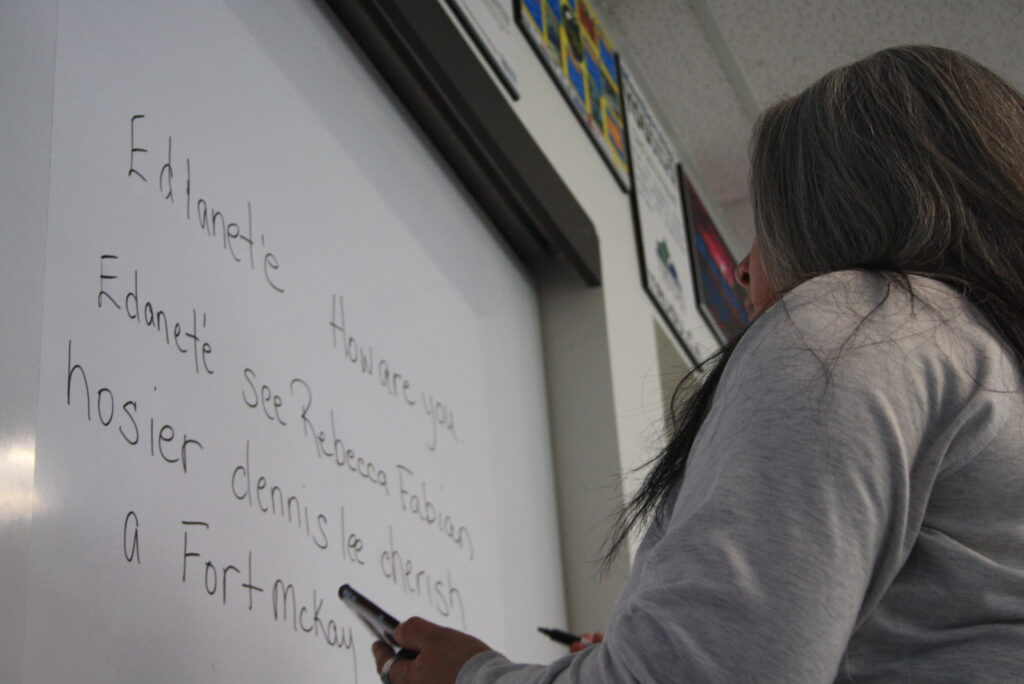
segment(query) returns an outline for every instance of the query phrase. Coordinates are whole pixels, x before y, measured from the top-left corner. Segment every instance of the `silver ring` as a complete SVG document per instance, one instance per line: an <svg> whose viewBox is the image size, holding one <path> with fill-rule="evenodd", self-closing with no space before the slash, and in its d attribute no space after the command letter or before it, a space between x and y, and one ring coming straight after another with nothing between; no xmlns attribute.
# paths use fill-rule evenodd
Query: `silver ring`
<svg viewBox="0 0 1024 684"><path fill-rule="evenodd" d="M396 654L386 661L380 672L380 677L383 684L393 684L393 683L389 676L390 671L396 662L402 658Z"/></svg>

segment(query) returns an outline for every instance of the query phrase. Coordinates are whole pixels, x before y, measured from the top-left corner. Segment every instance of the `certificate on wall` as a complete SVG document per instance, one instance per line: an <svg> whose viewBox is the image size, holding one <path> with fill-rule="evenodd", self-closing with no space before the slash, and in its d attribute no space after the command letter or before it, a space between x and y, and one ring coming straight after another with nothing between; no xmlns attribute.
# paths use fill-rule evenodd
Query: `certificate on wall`
<svg viewBox="0 0 1024 684"><path fill-rule="evenodd" d="M632 181L632 208L644 288L677 340L694 363L704 360L717 350L718 345L698 307L691 270L691 246L687 236L678 157L664 129L655 116L627 68L620 63L625 106L625 118L628 135Z"/></svg>
<svg viewBox="0 0 1024 684"><path fill-rule="evenodd" d="M620 79L614 46L589 0L514 0L517 20L521 29L579 119L623 190L629 191L629 166L624 130Z"/></svg>

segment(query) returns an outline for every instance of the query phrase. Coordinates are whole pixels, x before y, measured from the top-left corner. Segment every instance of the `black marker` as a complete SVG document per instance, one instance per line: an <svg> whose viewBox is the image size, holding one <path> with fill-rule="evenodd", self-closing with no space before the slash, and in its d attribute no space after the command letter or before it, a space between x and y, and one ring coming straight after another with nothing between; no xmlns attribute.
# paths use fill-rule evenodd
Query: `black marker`
<svg viewBox="0 0 1024 684"><path fill-rule="evenodd" d="M592 641L566 631L555 628L550 628L538 627L538 631L555 641L567 645L571 645L577 642L582 642L584 646L592 645Z"/></svg>
<svg viewBox="0 0 1024 684"><path fill-rule="evenodd" d="M400 658L413 659L418 655L417 651L401 647L394 639L394 631L400 624L398 620L368 599L346 583L339 588L339 597L362 621L375 636L393 648L399 651L395 654Z"/></svg>

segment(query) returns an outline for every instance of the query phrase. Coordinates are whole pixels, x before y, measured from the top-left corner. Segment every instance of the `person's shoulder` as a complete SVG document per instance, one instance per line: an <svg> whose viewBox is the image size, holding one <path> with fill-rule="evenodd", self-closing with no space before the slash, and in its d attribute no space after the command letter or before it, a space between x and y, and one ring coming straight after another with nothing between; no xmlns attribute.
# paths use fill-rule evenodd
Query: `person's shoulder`
<svg viewBox="0 0 1024 684"><path fill-rule="evenodd" d="M866 363L879 369L897 364L900 368L929 366L934 373L941 366L958 374L976 378L1016 377L1014 355L985 318L963 295L945 283L919 275L901 277L860 270L845 270L827 274L805 281L790 291L752 323L741 343L759 355L811 354L829 368L839 364L850 366Z"/></svg>
<svg viewBox="0 0 1024 684"><path fill-rule="evenodd" d="M795 325L810 328L821 327L823 332L831 331L837 334L848 332L850 328L862 329L866 326L902 325L912 321L929 324L954 311L959 315L961 308L958 295L942 283L915 276L903 278L888 274L861 270L843 270L822 275L803 282L785 294L765 312L765 319L784 319Z"/></svg>
<svg viewBox="0 0 1024 684"><path fill-rule="evenodd" d="M810 279L789 290L752 322L737 348L738 352L750 352L756 349L762 353L783 352L790 350L809 351L827 356L850 347L894 337L898 329L907 326L915 317L912 294L902 287L897 280L875 273L857 270L844 270L830 273Z"/></svg>
<svg viewBox="0 0 1024 684"><path fill-rule="evenodd" d="M851 342L850 335L865 341L897 340L916 333L961 332L963 328L970 328L973 333L991 336L991 332L966 298L942 282L916 275L901 277L889 274L858 270L842 270L822 275L803 282L785 294L751 326L751 333L759 326L774 328L793 327L807 337L823 344L833 341Z"/></svg>

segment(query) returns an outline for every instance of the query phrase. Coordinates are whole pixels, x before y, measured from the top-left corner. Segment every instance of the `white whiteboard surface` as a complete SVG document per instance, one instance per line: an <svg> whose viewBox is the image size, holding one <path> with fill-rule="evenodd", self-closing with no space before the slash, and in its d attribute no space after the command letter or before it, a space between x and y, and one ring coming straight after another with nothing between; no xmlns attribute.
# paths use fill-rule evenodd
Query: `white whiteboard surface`
<svg viewBox="0 0 1024 684"><path fill-rule="evenodd" d="M338 585L348 581L400 616L415 614L474 633L516 659L544 661L562 652L534 632L537 625L565 623L536 297L531 285L346 36L316 4L300 0L270 3L192 1L126 2L62 2L59 8L31 558L23 681L96 682L376 681L366 632L335 598Z"/></svg>

